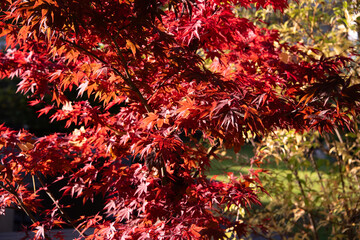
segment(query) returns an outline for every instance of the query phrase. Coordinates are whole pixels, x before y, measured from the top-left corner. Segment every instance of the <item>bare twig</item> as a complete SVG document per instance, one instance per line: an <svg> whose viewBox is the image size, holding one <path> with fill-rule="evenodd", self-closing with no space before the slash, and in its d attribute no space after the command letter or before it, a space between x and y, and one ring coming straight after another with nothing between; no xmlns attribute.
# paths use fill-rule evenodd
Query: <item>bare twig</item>
<svg viewBox="0 0 360 240"><path fill-rule="evenodd" d="M34 194L36 193L36 186L35 179L34 175L30 176L32 177L32 181Z"/></svg>

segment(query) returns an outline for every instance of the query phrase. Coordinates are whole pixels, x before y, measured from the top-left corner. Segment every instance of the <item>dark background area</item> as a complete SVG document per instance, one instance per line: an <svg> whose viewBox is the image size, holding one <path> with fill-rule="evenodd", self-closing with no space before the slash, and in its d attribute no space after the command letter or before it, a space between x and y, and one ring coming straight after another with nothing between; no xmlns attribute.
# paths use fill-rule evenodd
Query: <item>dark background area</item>
<svg viewBox="0 0 360 240"><path fill-rule="evenodd" d="M43 115L39 117L37 112L42 106L35 106L33 107L28 105L28 97L20 93L16 93L17 87L18 82L19 84L20 79L10 79L6 78L0 80L0 124L5 123L5 126L15 130L25 129L34 134L38 137L48 134L56 132L64 132L64 123L58 122L50 123L49 115Z"/></svg>

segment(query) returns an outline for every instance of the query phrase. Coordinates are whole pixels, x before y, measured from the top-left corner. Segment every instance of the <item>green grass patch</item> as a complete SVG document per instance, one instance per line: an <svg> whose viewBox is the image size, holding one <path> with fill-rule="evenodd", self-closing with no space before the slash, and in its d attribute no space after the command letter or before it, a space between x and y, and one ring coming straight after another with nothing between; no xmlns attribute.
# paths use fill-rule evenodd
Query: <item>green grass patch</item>
<svg viewBox="0 0 360 240"><path fill-rule="evenodd" d="M309 218L311 212L316 223L317 233L320 240L327 239L332 235L334 230L343 232L347 229L349 225L343 225L342 220L345 216L346 209L358 209L359 198L358 191L354 186L359 186L358 180L347 173L344 166L341 170L338 163L332 158L315 160L316 166L303 154L289 154L289 156L281 156L282 159L289 159L288 162L277 162L271 158L261 165L261 168L269 171L266 173L260 173L259 176L264 188L269 192L270 196L261 192L257 192L263 206L253 206L248 214L246 213L243 217L248 221L255 224L263 224L262 219L267 219L268 223L269 232L275 234L282 233L286 236L293 237L296 239L300 236L312 236L311 226ZM241 152L237 154L230 150L218 152L219 159L213 159L208 174L209 179L217 175L216 181L229 181L227 172L232 172L236 176L248 174L251 167L251 158L255 155L252 146L247 145L242 148ZM228 214L233 214L233 216L239 216L237 210L232 209ZM355 229L357 225L354 223L351 227ZM254 171L257 166L253 166ZM303 192L301 190L299 185L301 185Z"/></svg>
<svg viewBox="0 0 360 240"><path fill-rule="evenodd" d="M211 167L208 174L209 179L216 176L216 180L225 182L228 181L228 177L227 173L232 172L236 176L248 174L251 168L256 169L258 168L255 166L251 167L251 159L254 155L254 148L250 145L245 145L237 155L231 150L223 151L219 153L220 159L213 159L211 163ZM294 193L294 195L300 195L300 190L295 176L285 163L277 163L273 160L270 160L261 166L262 169L268 170L268 173L260 173L260 179L264 185L265 189L276 189L280 190L286 188ZM299 177L305 192L308 193L312 191L322 191L319 177L312 167L297 168ZM264 205L268 204L271 201L272 197L277 192L270 192L270 196L263 193L259 193L259 197ZM321 176L324 179L328 178L329 168L322 167Z"/></svg>

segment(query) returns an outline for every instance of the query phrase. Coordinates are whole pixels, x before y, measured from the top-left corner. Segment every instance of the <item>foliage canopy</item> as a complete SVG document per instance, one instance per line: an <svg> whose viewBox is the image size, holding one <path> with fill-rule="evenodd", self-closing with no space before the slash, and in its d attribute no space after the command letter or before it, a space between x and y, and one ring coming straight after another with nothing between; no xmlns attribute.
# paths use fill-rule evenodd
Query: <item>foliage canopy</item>
<svg viewBox="0 0 360 240"><path fill-rule="evenodd" d="M269 6L281 11L287 6L286 0L235 0L231 1L213 0L160 0L78 1L56 0L1 1L0 36L6 36L7 50L0 55L0 77L21 77L18 91L29 95L31 105L42 105L39 115L49 114L51 121L66 121L66 127L75 128L70 134L56 132L50 135L36 137L26 131L15 132L1 125L0 207L16 205L23 209L31 219L37 238L46 238L46 231L56 226L72 226L83 236L86 229L95 228L89 239L222 239L226 229L232 228L238 235L243 235L249 226L242 220L233 221L222 214L222 209L233 205L246 208L259 202L255 192L263 190L254 172L251 176L236 177L231 174L229 183L207 180L205 171L216 148L223 147L239 150L248 136L261 135L278 128L293 128L299 131L314 129L321 131L331 131L335 125L351 128L353 117L358 113L359 85L350 85L350 80L341 74L341 70L347 67L351 59L339 56L317 58L298 47L280 42L278 32L257 27L247 19L236 16L234 7L249 7L255 3L257 8ZM96 213L69 217L69 208L64 201L66 197L86 203L100 196L104 203ZM54 186L59 182L66 182L58 195ZM50 208L43 203L47 197L54 203ZM32 185L25 180L30 176L34 179ZM194 133L201 133L202 139L195 138ZM50 94L52 101L45 101Z"/></svg>

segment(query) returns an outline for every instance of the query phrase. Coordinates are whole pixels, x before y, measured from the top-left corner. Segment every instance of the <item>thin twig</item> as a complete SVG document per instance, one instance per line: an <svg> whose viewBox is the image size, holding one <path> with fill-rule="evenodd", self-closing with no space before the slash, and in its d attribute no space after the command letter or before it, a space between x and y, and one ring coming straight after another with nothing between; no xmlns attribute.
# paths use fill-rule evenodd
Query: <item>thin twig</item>
<svg viewBox="0 0 360 240"><path fill-rule="evenodd" d="M313 216L312 212L307 210L307 207L309 203L308 197L307 199L306 194L301 182L301 180L299 176L298 171L289 161L286 157L284 160L285 162L293 173L296 179L296 181L300 189L301 195L303 196L306 207L306 210L309 216L310 223L312 226L312 230L314 237L314 239L318 240L319 238L317 232L317 228L314 216Z"/></svg>
<svg viewBox="0 0 360 240"><path fill-rule="evenodd" d="M34 175L30 176L32 177L32 181L34 194L36 194L36 190L35 177Z"/></svg>
<svg viewBox="0 0 360 240"><path fill-rule="evenodd" d="M216 138L215 145L211 146L208 151L207 155L206 155L208 159L214 152L215 152L220 145L220 141L221 140L217 139ZM200 172L199 169L197 169L193 176L193 178L196 178Z"/></svg>
<svg viewBox="0 0 360 240"><path fill-rule="evenodd" d="M0 182L0 187L2 188L9 193L14 196L16 200L20 206L33 223L35 224L37 221L33 214L31 212L26 206L18 195L16 191L10 186L12 188L9 188L4 185Z"/></svg>
<svg viewBox="0 0 360 240"><path fill-rule="evenodd" d="M50 192L40 176L37 174L35 174L41 185L43 189L47 194L54 204L59 211L60 214L66 221L72 227L79 233L81 237L85 238L87 236L72 222L70 218L62 208L51 192Z"/></svg>
<svg viewBox="0 0 360 240"><path fill-rule="evenodd" d="M340 178L343 195L344 198L345 196L346 191L345 187L345 183L343 175L343 171L342 169L343 167L342 158L337 155L339 154L335 154L335 157L338 163L338 167ZM348 204L345 202L344 201L345 215L347 219L348 219L350 215ZM325 141L329 148L330 150L330 140L328 136L329 135L324 135L324 137ZM337 145L335 142L335 147L337 151ZM340 137L339 141L341 142L342 140ZM339 133L336 128L335 132L336 131L337 131L339 135Z"/></svg>

